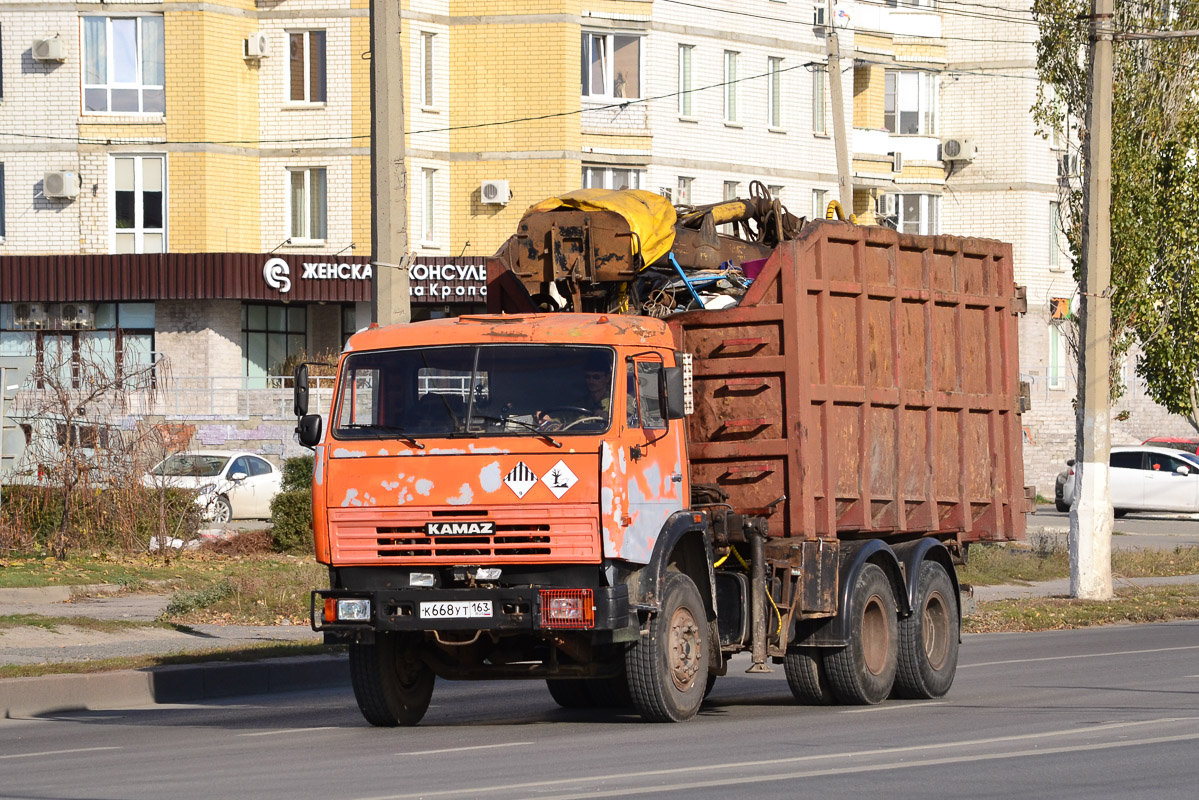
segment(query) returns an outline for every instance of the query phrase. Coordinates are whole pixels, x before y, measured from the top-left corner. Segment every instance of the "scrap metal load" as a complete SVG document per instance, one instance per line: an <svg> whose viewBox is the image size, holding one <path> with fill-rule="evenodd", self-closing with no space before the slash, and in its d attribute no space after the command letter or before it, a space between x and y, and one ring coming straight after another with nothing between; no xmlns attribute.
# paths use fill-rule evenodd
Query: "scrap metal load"
<svg viewBox="0 0 1199 800"><path fill-rule="evenodd" d="M781 242L797 238L806 221L793 215L757 181L751 183L751 197L702 206L672 206L668 199L648 191L582 189L543 201L528 209L516 231L488 262L490 309L497 312L562 311L631 313L661 317L686 309L727 307L736 304L754 273ZM725 225L730 233L716 230Z"/></svg>

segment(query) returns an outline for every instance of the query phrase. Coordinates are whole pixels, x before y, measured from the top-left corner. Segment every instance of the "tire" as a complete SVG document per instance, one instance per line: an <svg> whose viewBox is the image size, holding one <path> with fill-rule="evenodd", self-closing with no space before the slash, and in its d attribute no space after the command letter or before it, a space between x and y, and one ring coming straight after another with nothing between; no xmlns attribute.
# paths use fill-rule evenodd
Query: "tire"
<svg viewBox="0 0 1199 800"><path fill-rule="evenodd" d="M958 605L952 580L943 565L934 561L923 561L918 572L917 601L911 615L899 621L899 661L895 686L895 696L904 698L927 699L943 697L949 690L955 677L960 645L960 625Z"/></svg>
<svg viewBox="0 0 1199 800"><path fill-rule="evenodd" d="M577 709L590 708L594 706L593 700L587 690L587 682L582 679L560 679L548 678L546 682L550 695L559 706L568 709Z"/></svg>
<svg viewBox="0 0 1199 800"><path fill-rule="evenodd" d="M232 509L229 501L226 496L222 495L215 499L213 503L213 521L219 524L228 524L232 519Z"/></svg>
<svg viewBox="0 0 1199 800"><path fill-rule="evenodd" d="M886 574L876 564L866 564L858 574L850 593L848 609L843 612L851 615L849 646L826 653L824 660L833 694L839 702L849 705L871 705L879 703L889 695L894 682L898 661L898 625L894 592Z"/></svg>
<svg viewBox="0 0 1199 800"><path fill-rule="evenodd" d="M1126 516L1130 512L1126 509L1114 509L1114 517L1118 519Z"/></svg>
<svg viewBox="0 0 1199 800"><path fill-rule="evenodd" d="M1055 507L1058 512L1069 512L1070 508L1069 504L1060 499L1055 499Z"/></svg>
<svg viewBox="0 0 1199 800"><path fill-rule="evenodd" d="M419 657L419 641L396 633L379 632L373 644L354 643L349 646L349 660L354 694L362 714L371 725L383 727L412 726L420 722L428 708L433 690L435 677L432 671Z"/></svg>
<svg viewBox="0 0 1199 800"><path fill-rule="evenodd" d="M788 685L796 701L803 705L830 705L835 701L821 650L814 647L790 647L784 658L784 668Z"/></svg>
<svg viewBox="0 0 1199 800"><path fill-rule="evenodd" d="M598 678L585 680L586 691L594 708L627 708L633 705L628 680L627 673L622 669L619 675L607 678Z"/></svg>
<svg viewBox="0 0 1199 800"><path fill-rule="evenodd" d="M642 636L626 651L626 663L633 706L644 720L654 722L678 722L687 720L696 714L704 698L710 660L706 608L694 582L682 573L668 570L662 582L660 611L648 620L648 634Z"/></svg>

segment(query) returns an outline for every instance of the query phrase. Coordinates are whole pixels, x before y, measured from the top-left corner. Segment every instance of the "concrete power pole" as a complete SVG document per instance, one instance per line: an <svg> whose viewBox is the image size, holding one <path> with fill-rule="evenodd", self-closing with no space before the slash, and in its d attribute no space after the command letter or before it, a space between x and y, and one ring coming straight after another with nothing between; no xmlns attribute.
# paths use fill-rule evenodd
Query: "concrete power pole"
<svg viewBox="0 0 1199 800"><path fill-rule="evenodd" d="M1076 426L1076 497L1070 512L1071 595L1086 599L1110 599L1113 595L1111 568L1111 539L1113 516L1109 483L1110 431L1110 281L1111 277L1110 218L1113 66L1113 0L1093 0L1090 53L1091 91L1086 128L1088 134L1083 239L1079 381L1079 416Z"/></svg>
<svg viewBox="0 0 1199 800"><path fill-rule="evenodd" d="M835 0L827 0L827 34L826 38L828 57L827 75L830 89L839 190L838 200L846 217L854 213L853 192L844 110L843 92L840 63L839 42L835 24Z"/></svg>
<svg viewBox="0 0 1199 800"><path fill-rule="evenodd" d="M399 0L370 0L371 88L371 200L372 207L371 254L373 265L372 298L372 321L382 325L408 322L410 318L409 276L405 258L408 248L407 222L408 216L404 126L405 122L400 4Z"/></svg>

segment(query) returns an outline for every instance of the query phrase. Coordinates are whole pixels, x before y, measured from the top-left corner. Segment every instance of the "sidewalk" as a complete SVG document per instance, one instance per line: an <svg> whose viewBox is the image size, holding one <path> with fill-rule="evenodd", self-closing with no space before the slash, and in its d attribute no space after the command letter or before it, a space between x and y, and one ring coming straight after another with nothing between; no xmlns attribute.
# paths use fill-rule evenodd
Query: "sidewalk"
<svg viewBox="0 0 1199 800"><path fill-rule="evenodd" d="M0 709L4 718L39 716L71 710L96 710L163 703L178 703L249 694L349 686L349 671L345 655L323 655L244 662L211 662L144 669L24 678L0 679ZM185 630L139 627L107 632L62 624L53 630L28 625L0 628L0 664L78 663L120 656L194 654L208 650L274 642L321 642L321 636L304 626L198 625ZM120 586L95 586L36 589L0 589L0 615L31 614L47 617L86 617L91 619L152 621L159 616L169 599L169 595L119 594ZM1031 584L975 587L974 602L1069 594L1068 578ZM1199 583L1199 575L1160 578L1116 579L1116 587ZM95 595L71 601L71 593L85 588Z"/></svg>

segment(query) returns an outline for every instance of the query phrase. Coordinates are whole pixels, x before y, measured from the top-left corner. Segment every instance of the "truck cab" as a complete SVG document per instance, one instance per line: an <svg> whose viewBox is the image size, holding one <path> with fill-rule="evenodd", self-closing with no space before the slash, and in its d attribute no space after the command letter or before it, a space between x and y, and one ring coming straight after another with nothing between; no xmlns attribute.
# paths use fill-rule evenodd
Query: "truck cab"
<svg viewBox="0 0 1199 800"><path fill-rule="evenodd" d="M315 448L314 525L317 557L330 568L330 589L314 592L314 628L360 649L386 647L413 651L412 661L446 677L546 676L553 691L566 694L586 684L554 682L557 677L624 680L623 648L640 630L637 606L654 603L635 576L650 562L664 530L675 539L704 519L690 511L683 424L683 370L677 365L672 334L662 321L640 317L584 314L472 316L366 330L351 337L343 353L327 430L303 434ZM689 610L695 652L711 650L707 601ZM707 660L697 658L684 688L707 681ZM383 694L386 677L363 678ZM706 569L695 576L711 597Z"/></svg>

